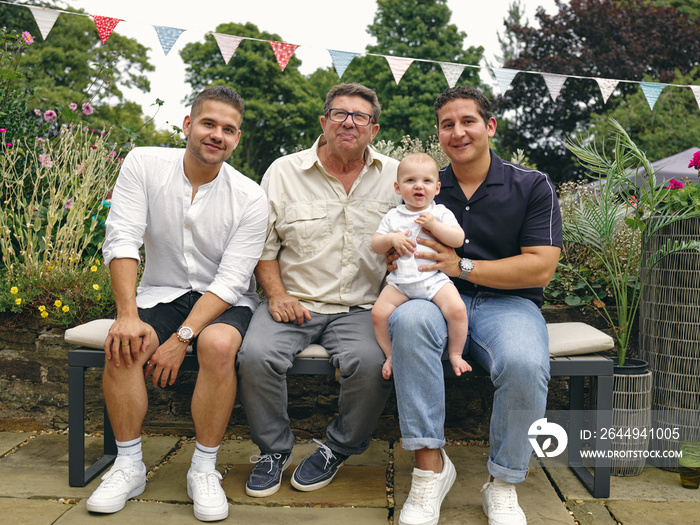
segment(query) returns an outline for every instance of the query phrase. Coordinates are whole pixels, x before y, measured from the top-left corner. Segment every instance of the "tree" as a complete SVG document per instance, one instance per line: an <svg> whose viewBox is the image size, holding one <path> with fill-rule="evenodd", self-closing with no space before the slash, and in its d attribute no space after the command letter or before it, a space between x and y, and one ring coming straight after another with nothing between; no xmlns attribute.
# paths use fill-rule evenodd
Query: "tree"
<svg viewBox="0 0 700 525"><path fill-rule="evenodd" d="M310 147L320 132L319 117L322 113L324 99L319 97L303 75L298 70L301 61L292 56L284 71L280 69L268 40L281 41L281 36L260 31L254 24L220 24L215 32L245 37L228 64L224 62L214 37L207 34L204 43L189 43L180 53L186 65L186 78L193 90L190 99L208 85L225 84L237 90L242 96L246 106L240 143L229 161L238 169L257 181L276 158L294 151L299 147Z"/></svg>
<svg viewBox="0 0 700 525"><path fill-rule="evenodd" d="M19 5L0 4L0 15L6 28L15 32L27 31L34 37L34 43L25 49L21 59L20 68L24 78L16 82L16 89L23 89L30 94L29 109L54 110L64 113L72 102L80 107L85 103L90 103L95 112L88 117L83 116L93 128L111 127L119 130L122 126L132 129L140 129L141 136L148 140L162 141L165 134L156 134L152 123L147 123L139 106L128 101L124 94L124 88L135 88L147 92L151 86L144 73L155 70L148 60L146 48L132 39L113 33L105 44L101 43L94 22L81 11L68 9L72 14L60 14L47 39L43 40L33 17L28 9ZM119 133L114 133L113 138L119 139ZM51 7L51 3L44 3L44 7Z"/></svg>
<svg viewBox="0 0 700 525"><path fill-rule="evenodd" d="M440 65L436 61L477 65L483 54L483 47L463 49L463 42L466 34L450 23L451 11L446 4L446 0L377 0L378 8L373 22L367 30L376 40L377 44L368 46L367 53L422 59L427 62L414 61L397 86L385 57L371 56L353 60L343 76L343 81L356 81L376 90L380 102L383 108L380 124L379 138L399 143L404 134L425 139L435 134L434 102L438 95L448 87ZM459 82L466 85L479 86L478 69L465 67Z"/></svg>
<svg viewBox="0 0 700 525"><path fill-rule="evenodd" d="M674 8L660 7L641 0L571 0L569 5L557 0L558 14L549 17L541 8L537 14L540 28L508 24L508 29L525 45L519 56L505 63L505 67L519 70L640 81L647 77L663 82L673 82L676 68L683 74L689 74L700 58L700 33L688 30L688 19ZM589 129L592 113L601 114L613 109L629 94L638 90L639 86L633 83L620 83L614 96L604 103L596 82L591 79L568 78L558 98L552 101L541 75L521 73L516 76L510 90L496 101L499 114L516 115L500 127L496 138L501 146L512 151L523 148L537 166L547 172L557 182L574 179L584 174L564 147L565 140Z"/></svg>

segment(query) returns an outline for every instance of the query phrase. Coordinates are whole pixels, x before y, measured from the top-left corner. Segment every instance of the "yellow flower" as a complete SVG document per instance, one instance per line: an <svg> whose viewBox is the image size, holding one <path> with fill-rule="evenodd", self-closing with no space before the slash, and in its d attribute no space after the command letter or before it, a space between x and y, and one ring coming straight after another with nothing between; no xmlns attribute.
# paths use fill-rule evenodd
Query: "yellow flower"
<svg viewBox="0 0 700 525"><path fill-rule="evenodd" d="M62 301L57 299L54 303L54 306L58 308L62 306Z"/></svg>
<svg viewBox="0 0 700 525"><path fill-rule="evenodd" d="M62 308L62 310L65 314L66 313L69 311L69 307L68 305L64 305Z"/></svg>
<svg viewBox="0 0 700 525"><path fill-rule="evenodd" d="M38 310L41 312L45 312L46 310L46 306L42 305L38 307Z"/></svg>
<svg viewBox="0 0 700 525"><path fill-rule="evenodd" d="M47 311L42 311L41 313L41 317L44 318L48 317L48 315L49 315Z"/></svg>
<svg viewBox="0 0 700 525"><path fill-rule="evenodd" d="M54 269L54 266L48 266L47 268L49 271Z"/></svg>
<svg viewBox="0 0 700 525"><path fill-rule="evenodd" d="M93 284L92 286L95 291L98 291L100 288L101 287L97 284Z"/></svg>
<svg viewBox="0 0 700 525"><path fill-rule="evenodd" d="M100 260L95 260L95 265L100 266L101 264Z"/></svg>
<svg viewBox="0 0 700 525"><path fill-rule="evenodd" d="M101 294L98 294L97 296L97 300L101 300Z"/></svg>
<svg viewBox="0 0 700 525"><path fill-rule="evenodd" d="M18 293L18 288L14 286L10 288L10 293L14 295Z"/></svg>
<svg viewBox="0 0 700 525"><path fill-rule="evenodd" d="M17 298L15 301L16 306L17 305L21 305L22 301L22 299L21 298Z"/></svg>
<svg viewBox="0 0 700 525"><path fill-rule="evenodd" d="M92 272L96 272L97 271L97 267L98 266L94 265L90 267L90 271Z"/></svg>

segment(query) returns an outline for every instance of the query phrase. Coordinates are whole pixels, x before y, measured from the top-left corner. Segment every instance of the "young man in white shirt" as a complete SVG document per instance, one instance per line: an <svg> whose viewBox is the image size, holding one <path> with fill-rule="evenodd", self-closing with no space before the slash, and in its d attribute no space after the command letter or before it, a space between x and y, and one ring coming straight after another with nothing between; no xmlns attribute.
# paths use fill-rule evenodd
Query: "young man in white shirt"
<svg viewBox="0 0 700 525"><path fill-rule="evenodd" d="M244 106L239 94L223 85L202 90L184 120L183 131L187 139L186 149L136 148L126 156L114 189L103 252L110 271L118 315L104 344L106 356L103 384L106 404L118 446L118 459L86 504L90 512L112 513L122 509L128 499L143 493L147 476L141 450L141 429L148 403L145 381L150 374L153 385L173 385L188 346L192 344L198 358L199 370L191 407L196 433L196 448L187 477L188 494L193 500L195 517L203 521L221 520L228 516L228 503L221 485L221 476L215 468L216 455L232 410L237 388L234 359L258 301L253 272L264 245L268 214L264 191L253 181L225 163L239 143ZM137 290L137 271L140 246L145 245L146 261L143 276Z"/></svg>

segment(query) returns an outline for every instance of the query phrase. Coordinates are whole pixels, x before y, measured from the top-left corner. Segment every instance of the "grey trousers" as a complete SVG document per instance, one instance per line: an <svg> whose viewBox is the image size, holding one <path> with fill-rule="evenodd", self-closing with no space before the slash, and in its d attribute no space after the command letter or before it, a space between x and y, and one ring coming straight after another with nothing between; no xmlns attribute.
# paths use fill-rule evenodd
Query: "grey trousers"
<svg viewBox="0 0 700 525"><path fill-rule="evenodd" d="M288 400L286 375L296 355L311 343L321 344L327 349L332 364L340 370L339 415L326 428L326 444L334 451L349 455L362 453L366 450L394 383L382 379L381 368L385 358L376 341L370 311L356 307L347 314L324 314L312 313L312 319L299 326L295 323L278 323L270 316L267 303L262 303L253 316L237 358L239 398L244 408L253 440L263 454L290 452L295 442L287 411Z"/></svg>

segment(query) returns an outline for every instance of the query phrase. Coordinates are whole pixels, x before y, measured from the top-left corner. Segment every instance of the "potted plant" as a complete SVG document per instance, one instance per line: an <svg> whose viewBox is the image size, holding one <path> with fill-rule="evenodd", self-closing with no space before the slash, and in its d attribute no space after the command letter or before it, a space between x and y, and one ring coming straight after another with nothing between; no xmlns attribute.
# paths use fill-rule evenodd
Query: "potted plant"
<svg viewBox="0 0 700 525"><path fill-rule="evenodd" d="M652 376L645 361L627 358L632 325L636 316L649 271L670 255L687 250L700 251L700 241L670 239L651 253L647 251L653 234L666 226L685 219L700 216L700 207L678 208L669 197L674 189L656 182L652 165L618 122L611 119L611 132L607 142L600 146L591 138L568 142L567 147L598 182L595 190L581 195L562 218L564 241L577 246L595 260L605 272L612 301L604 302L598 288L587 278L591 274L572 267L565 268L585 282L598 301L599 310L613 329L617 345L617 355L614 380L613 425L623 431L638 429L636 434L640 439L613 440L613 448L641 450L648 446L649 438L642 429L651 427L651 404ZM644 457L630 461L613 459L613 475L634 475L641 473ZM646 251L647 257L640 257Z"/></svg>

